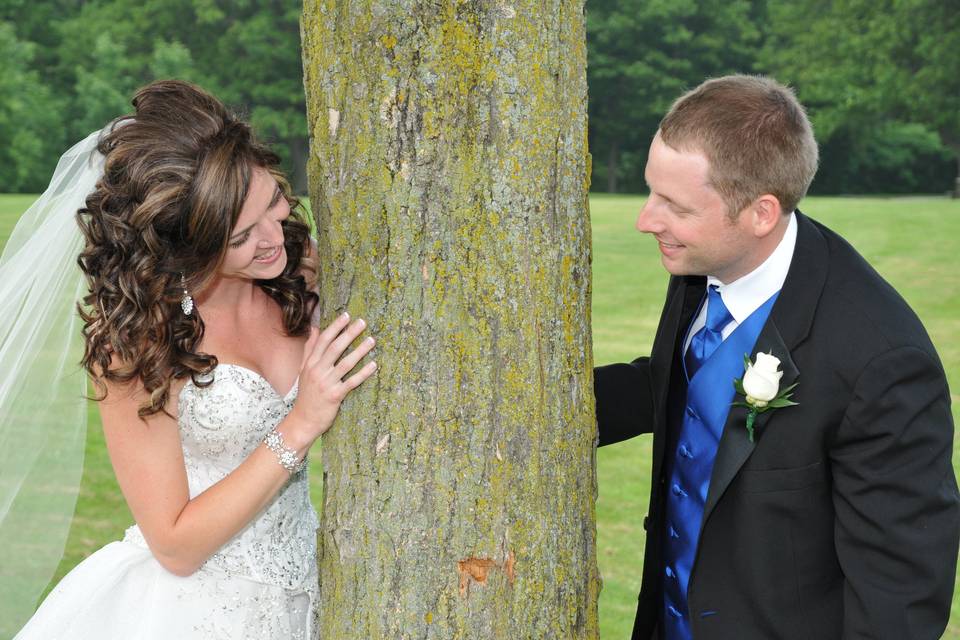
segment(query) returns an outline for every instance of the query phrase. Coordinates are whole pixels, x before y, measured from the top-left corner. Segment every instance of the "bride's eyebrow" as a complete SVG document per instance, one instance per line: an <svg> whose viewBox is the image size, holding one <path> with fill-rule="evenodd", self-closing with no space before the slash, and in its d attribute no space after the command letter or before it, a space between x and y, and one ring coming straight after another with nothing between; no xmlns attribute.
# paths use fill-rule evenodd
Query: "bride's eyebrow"
<svg viewBox="0 0 960 640"><path fill-rule="evenodd" d="M278 203L282 195L279 183L277 183L273 197L267 208L271 208ZM232 240L241 236L251 230L256 224L256 223L250 225L246 228L231 235L229 239Z"/></svg>
<svg viewBox="0 0 960 640"><path fill-rule="evenodd" d="M235 233L230 236L228 240L233 240L243 235L251 230L256 224L256 222L246 228Z"/></svg>

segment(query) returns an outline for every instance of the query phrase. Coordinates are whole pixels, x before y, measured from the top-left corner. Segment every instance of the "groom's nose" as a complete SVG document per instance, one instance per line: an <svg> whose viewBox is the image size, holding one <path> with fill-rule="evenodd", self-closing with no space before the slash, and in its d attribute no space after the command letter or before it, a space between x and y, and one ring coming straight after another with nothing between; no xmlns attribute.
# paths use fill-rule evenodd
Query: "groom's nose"
<svg viewBox="0 0 960 640"><path fill-rule="evenodd" d="M644 204L639 213L635 224L635 228L642 233L657 233L663 230L655 211L656 208L653 203L653 196L650 196Z"/></svg>

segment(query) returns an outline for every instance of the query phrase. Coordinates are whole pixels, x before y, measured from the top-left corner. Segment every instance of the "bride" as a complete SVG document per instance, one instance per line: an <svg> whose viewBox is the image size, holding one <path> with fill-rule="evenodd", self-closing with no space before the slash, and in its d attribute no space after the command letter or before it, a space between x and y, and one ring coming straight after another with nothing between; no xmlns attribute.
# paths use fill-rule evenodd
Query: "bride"
<svg viewBox="0 0 960 640"><path fill-rule="evenodd" d="M277 167L278 158L254 139L248 125L232 116L217 99L188 83L162 80L140 90L133 99L135 113L118 119L87 141L90 157L103 163L94 188L75 216L82 236L78 262L87 286L79 306L84 346L82 365L94 382L108 451L122 493L136 522L123 537L89 556L60 582L15 639L317 638L316 516L309 500L305 455L318 437L331 427L344 396L375 372L375 362L359 365L375 344L370 336L349 350L366 325L343 314L322 332L310 323L319 299L314 287L316 250L297 204Z"/></svg>

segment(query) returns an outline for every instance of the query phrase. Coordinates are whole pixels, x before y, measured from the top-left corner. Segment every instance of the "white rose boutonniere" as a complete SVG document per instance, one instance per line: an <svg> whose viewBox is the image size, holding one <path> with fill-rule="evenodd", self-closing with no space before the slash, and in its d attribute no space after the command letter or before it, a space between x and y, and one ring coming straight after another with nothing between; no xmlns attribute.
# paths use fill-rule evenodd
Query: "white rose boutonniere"
<svg viewBox="0 0 960 640"><path fill-rule="evenodd" d="M742 379L734 379L735 390L744 397L744 401L733 402L733 406L745 406L748 410L746 425L749 441L754 442L753 425L758 414L772 409L798 405L790 399L791 392L797 385L796 383L782 390L778 387L784 372L779 370L780 360L771 353L758 352L753 363L748 355L744 355L745 372Z"/></svg>

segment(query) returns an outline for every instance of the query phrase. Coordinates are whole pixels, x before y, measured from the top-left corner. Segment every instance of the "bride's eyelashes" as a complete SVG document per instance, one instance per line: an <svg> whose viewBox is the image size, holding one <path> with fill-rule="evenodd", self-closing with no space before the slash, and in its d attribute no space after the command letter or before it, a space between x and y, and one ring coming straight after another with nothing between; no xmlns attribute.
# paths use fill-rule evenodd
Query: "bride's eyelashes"
<svg viewBox="0 0 960 640"><path fill-rule="evenodd" d="M250 230L244 232L242 236L228 245L232 248L239 248L249 239L250 235Z"/></svg>

